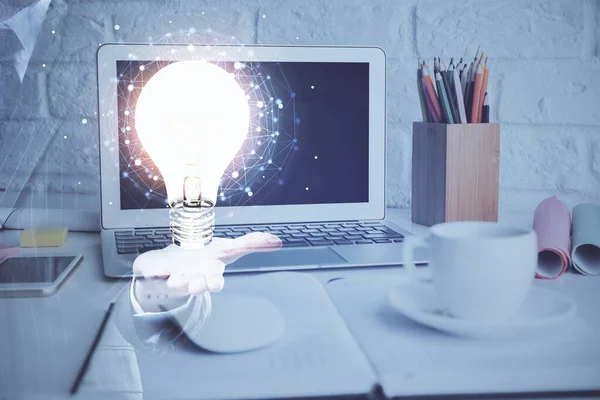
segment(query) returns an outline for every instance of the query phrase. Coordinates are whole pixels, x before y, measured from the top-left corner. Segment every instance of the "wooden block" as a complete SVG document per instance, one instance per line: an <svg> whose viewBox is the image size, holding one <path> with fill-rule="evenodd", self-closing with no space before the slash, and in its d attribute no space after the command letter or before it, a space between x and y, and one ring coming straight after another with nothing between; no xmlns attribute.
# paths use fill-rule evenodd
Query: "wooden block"
<svg viewBox="0 0 600 400"><path fill-rule="evenodd" d="M415 122L413 128L412 181L412 222L428 226L443 222L460 221L498 221L498 201L500 130L499 124L434 124Z"/></svg>
<svg viewBox="0 0 600 400"><path fill-rule="evenodd" d="M39 227L34 227L24 230L21 234L20 247L60 247L65 243L67 238L68 228L63 226L43 226Z"/></svg>

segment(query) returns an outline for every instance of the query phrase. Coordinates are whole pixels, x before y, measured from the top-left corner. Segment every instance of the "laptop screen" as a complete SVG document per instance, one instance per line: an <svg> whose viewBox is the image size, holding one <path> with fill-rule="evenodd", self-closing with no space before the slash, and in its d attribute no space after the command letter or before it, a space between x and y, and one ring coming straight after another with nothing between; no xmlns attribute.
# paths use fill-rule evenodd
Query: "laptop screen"
<svg viewBox="0 0 600 400"><path fill-rule="evenodd" d="M245 62L220 61L215 63L226 71L236 74L240 86L246 93L251 116L248 137L244 144L222 176L216 206L305 205L336 203L366 203L369 199L369 63L309 62ZM158 169L144 151L135 131L135 102L145 83L160 69L173 61L159 61L128 60L117 61L120 192L121 209L126 210L165 208L168 204L164 182Z"/></svg>

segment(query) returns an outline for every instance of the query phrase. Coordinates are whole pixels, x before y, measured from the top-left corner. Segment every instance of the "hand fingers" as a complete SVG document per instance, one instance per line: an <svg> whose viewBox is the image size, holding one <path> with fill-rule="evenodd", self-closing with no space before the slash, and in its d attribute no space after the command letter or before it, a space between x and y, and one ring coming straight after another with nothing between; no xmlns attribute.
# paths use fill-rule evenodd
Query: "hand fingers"
<svg viewBox="0 0 600 400"><path fill-rule="evenodd" d="M221 291L224 286L224 279L222 275L212 275L208 276L204 275L205 276L197 276L191 279L188 285L188 292L193 295L198 296L202 295L206 292L217 292Z"/></svg>
<svg viewBox="0 0 600 400"><path fill-rule="evenodd" d="M207 287L209 292L219 292L223 289L224 285L224 278L222 274L218 274L220 275L214 275L208 276L206 277L206 281Z"/></svg>
<svg viewBox="0 0 600 400"><path fill-rule="evenodd" d="M190 258L192 259L178 260L175 265L170 266L170 274L191 277L198 275L209 275L224 274L225 264L221 259L216 259Z"/></svg>
<svg viewBox="0 0 600 400"><path fill-rule="evenodd" d="M225 265L221 260L212 260L211 262L200 266L179 266L177 270L172 272L167 282L167 286L174 289L187 289L190 294L198 296L203 294L207 290L211 292L220 291L224 285L223 276Z"/></svg>
<svg viewBox="0 0 600 400"><path fill-rule="evenodd" d="M134 275L138 276L142 276L146 278L159 277L163 278L169 276L169 264L164 256L164 252L161 250L154 250L142 254L135 259L132 267Z"/></svg>
<svg viewBox="0 0 600 400"><path fill-rule="evenodd" d="M196 277L195 277L191 280L190 281L188 285L188 291L191 295L198 296L203 295L208 289L205 276L198 276Z"/></svg>
<svg viewBox="0 0 600 400"><path fill-rule="evenodd" d="M171 275L167 280L167 286L172 289L185 289L188 287L189 283L189 277L187 277L183 275Z"/></svg>
<svg viewBox="0 0 600 400"><path fill-rule="evenodd" d="M241 257L250 253L257 252L266 252L278 250L281 246L281 240L272 234L259 232L254 232L223 244L217 255L225 264L229 264L235 261Z"/></svg>
<svg viewBox="0 0 600 400"><path fill-rule="evenodd" d="M176 246L170 246L162 250L150 251L139 256L134 262L134 273L145 278L152 278L156 277L165 278L167 287L173 289L186 291L193 295L199 296L207 291L214 292L222 290L224 283L223 275L226 263L218 257L224 252L233 255L225 258L234 260L249 252L256 251L267 251L280 244L279 239L271 235L256 233L248 236L244 241L228 240L218 241L205 248L197 251L183 250ZM213 244L212 251L208 251Z"/></svg>

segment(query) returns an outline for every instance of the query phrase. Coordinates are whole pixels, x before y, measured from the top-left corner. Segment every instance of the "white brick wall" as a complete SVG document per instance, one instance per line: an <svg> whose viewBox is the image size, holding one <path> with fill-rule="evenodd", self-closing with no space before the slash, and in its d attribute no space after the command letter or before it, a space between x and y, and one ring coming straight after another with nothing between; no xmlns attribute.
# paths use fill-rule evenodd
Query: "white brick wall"
<svg viewBox="0 0 600 400"><path fill-rule="evenodd" d="M571 206L584 201L600 202L600 4L600 0L467 0L463 1L343 0L137 0L133 1L79 0L55 0L50 18L61 19L53 43L43 57L36 57L32 63L38 74L26 93L32 99L30 111L21 113L19 119L38 119L42 117L59 120L60 126L29 187L39 190L97 193L96 93L94 57L97 44L106 41L154 41L166 33L195 28L205 41L221 43L376 45L384 48L388 55L388 205L410 206L411 144L411 122L420 118L414 80L417 58L472 56L478 44L488 53L492 67L490 80L491 118L501 123L501 205L508 208L530 210L544 197L556 194ZM48 179L58 173L63 181Z"/></svg>

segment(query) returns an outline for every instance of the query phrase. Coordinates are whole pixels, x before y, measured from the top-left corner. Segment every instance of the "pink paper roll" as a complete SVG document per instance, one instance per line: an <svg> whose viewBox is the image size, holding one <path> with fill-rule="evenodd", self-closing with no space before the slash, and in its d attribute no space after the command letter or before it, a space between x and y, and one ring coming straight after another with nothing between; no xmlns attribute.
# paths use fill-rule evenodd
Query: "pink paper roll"
<svg viewBox="0 0 600 400"><path fill-rule="evenodd" d="M533 224L533 228L537 235L538 241L538 266L536 272L536 277L544 279L556 279L566 271L571 262L570 255L571 241L570 237L571 233L571 215L565 203L553 196L542 201L535 210Z"/></svg>

